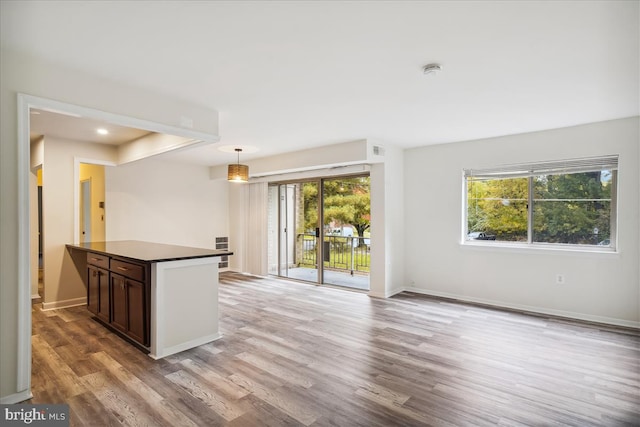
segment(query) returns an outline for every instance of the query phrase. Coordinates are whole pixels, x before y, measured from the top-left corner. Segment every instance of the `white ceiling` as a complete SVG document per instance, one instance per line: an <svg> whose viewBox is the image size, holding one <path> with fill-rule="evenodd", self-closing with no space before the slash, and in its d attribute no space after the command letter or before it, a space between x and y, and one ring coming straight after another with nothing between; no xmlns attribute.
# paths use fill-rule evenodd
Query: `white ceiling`
<svg viewBox="0 0 640 427"><path fill-rule="evenodd" d="M93 74L147 88L220 111L220 145L257 146L260 151L244 158L270 155L309 147L367 138L404 147L412 147L526 132L639 115L639 5L637 1L449 1L248 2L171 1L109 2L1 2L1 44ZM176 154L203 164L220 164L230 157L211 146ZM444 70L431 78L422 74L422 65L438 61Z"/></svg>
<svg viewBox="0 0 640 427"><path fill-rule="evenodd" d="M135 129L116 125L102 121L79 117L36 109L31 109L30 113L30 136L31 140L43 135L67 139L77 141L82 141L114 145L119 145L142 137L151 133L145 130ZM108 131L108 135L102 135L97 132L98 129L104 129Z"/></svg>

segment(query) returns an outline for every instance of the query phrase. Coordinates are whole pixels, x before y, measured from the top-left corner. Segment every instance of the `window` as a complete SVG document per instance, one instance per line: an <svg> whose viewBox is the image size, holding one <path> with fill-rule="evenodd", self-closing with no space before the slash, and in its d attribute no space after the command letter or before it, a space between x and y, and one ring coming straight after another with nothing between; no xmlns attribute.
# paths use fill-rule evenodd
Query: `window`
<svg viewBox="0 0 640 427"><path fill-rule="evenodd" d="M464 169L466 195L465 226L466 241L511 242L540 245L572 245L615 248L616 224L616 196L618 155L603 157L507 166L488 169Z"/></svg>

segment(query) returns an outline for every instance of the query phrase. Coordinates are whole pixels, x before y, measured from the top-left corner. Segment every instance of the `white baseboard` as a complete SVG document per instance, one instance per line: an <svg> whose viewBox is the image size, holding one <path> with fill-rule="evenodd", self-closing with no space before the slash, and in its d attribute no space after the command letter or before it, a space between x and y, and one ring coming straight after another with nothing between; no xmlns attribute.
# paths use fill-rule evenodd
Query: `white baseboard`
<svg viewBox="0 0 640 427"><path fill-rule="evenodd" d="M76 298L67 300L57 301L53 302L43 303L43 307L42 310L45 311L63 308L67 308L76 306L85 305L87 304L87 300L85 296L80 298Z"/></svg>
<svg viewBox="0 0 640 427"><path fill-rule="evenodd" d="M40 295L38 294L32 294L31 297L32 301L34 299L39 299L40 297Z"/></svg>
<svg viewBox="0 0 640 427"><path fill-rule="evenodd" d="M465 302L476 303L493 306L497 308L506 308L548 315L580 320L626 327L640 329L640 322L628 321L627 320L579 313L568 311L551 309L540 307L517 304L505 303L505 302L465 296L436 291L427 290L413 287L406 287L404 291L440 297L449 298Z"/></svg>
<svg viewBox="0 0 640 427"><path fill-rule="evenodd" d="M376 298L380 298L385 299L402 292L405 291L405 288L397 288L384 293L375 292L371 291L368 294L368 296Z"/></svg>
<svg viewBox="0 0 640 427"><path fill-rule="evenodd" d="M0 404L14 404L22 402L32 398L33 396L30 390L27 390L0 398Z"/></svg>
<svg viewBox="0 0 640 427"><path fill-rule="evenodd" d="M167 348L164 348L160 354L154 354L150 353L148 356L156 360L178 353L219 339L223 337L220 333L202 337Z"/></svg>

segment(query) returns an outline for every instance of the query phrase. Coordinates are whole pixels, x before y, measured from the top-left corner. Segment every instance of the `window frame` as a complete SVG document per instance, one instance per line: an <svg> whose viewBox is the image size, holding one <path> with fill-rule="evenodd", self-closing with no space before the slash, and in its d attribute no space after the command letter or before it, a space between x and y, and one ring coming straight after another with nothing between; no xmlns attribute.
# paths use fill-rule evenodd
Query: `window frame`
<svg viewBox="0 0 640 427"><path fill-rule="evenodd" d="M497 248L521 248L555 250L565 250L587 252L618 252L618 166L619 154L589 158L509 165L478 169L462 169L462 228L461 245ZM610 245L604 246L582 244L533 242L534 224L534 177L542 175L565 175L598 171L611 170L610 223ZM468 216L469 201L468 192L470 178L476 178L481 175L487 179L512 179L526 177L528 182L527 187L527 242L477 240L469 239Z"/></svg>

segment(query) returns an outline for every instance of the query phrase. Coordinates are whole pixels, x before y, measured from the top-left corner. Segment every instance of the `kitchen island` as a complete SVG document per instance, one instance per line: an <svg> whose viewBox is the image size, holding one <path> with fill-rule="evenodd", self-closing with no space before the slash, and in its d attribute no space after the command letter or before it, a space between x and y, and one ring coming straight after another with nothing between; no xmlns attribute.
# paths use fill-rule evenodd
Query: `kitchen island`
<svg viewBox="0 0 640 427"><path fill-rule="evenodd" d="M87 306L97 320L141 349L148 352L150 357L158 359L219 339L218 298L218 264L222 256L233 255L230 251L197 248L138 241L108 241L65 245L72 254L78 251L84 252L86 256L75 256L76 266L83 276L87 287Z"/></svg>

